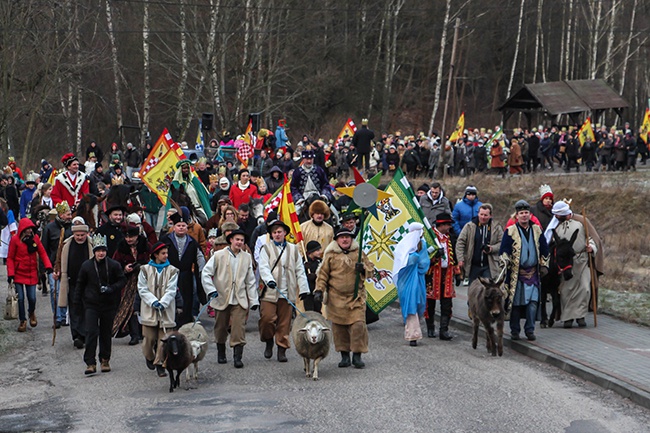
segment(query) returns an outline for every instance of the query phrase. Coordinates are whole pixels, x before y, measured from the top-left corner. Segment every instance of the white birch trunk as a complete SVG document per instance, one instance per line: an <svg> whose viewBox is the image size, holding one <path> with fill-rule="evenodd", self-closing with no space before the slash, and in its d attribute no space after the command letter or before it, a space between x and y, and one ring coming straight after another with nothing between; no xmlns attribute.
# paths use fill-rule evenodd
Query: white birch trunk
<svg viewBox="0 0 650 433"><path fill-rule="evenodd" d="M77 106L76 115L76 149L77 155L80 155L82 151L82 137L83 129L82 131L83 123L82 124L83 116L83 86L79 83L77 84L76 101Z"/></svg>
<svg viewBox="0 0 650 433"><path fill-rule="evenodd" d="M235 101L235 112L234 116L235 122L240 122L243 110L243 96L245 85L247 75L250 73L249 68L249 63L248 59L249 53L249 48L251 36L251 24L253 12L251 6L251 0L246 0L245 8L244 33L243 50L240 69L241 76L239 77Z"/></svg>
<svg viewBox="0 0 650 433"><path fill-rule="evenodd" d="M609 28L605 58L604 63L604 79L609 80L612 74L612 52L615 38L614 35L614 28L616 24L618 0L614 0L610 12Z"/></svg>
<svg viewBox="0 0 650 433"><path fill-rule="evenodd" d="M510 78L506 94L507 94L508 99L511 95L511 91L514 79L515 74L520 43L521 37L521 33L523 25L523 17L525 2L525 0L521 0L519 17L518 26L517 36L515 44L515 51L511 71Z"/></svg>
<svg viewBox="0 0 650 433"><path fill-rule="evenodd" d="M535 36L535 45L534 60L533 83L535 83L537 78L538 63L539 56L540 44L540 40L541 36L540 35L542 26L541 21L542 10L543 0L538 0L537 9L536 31Z"/></svg>
<svg viewBox="0 0 650 433"><path fill-rule="evenodd" d="M118 61L118 55L116 42L114 32L112 8L111 10L110 0L105 0L107 25L108 36L111 49L111 58L115 91L115 100L116 120L118 129L123 126L122 112L120 78L120 69Z"/></svg>
<svg viewBox="0 0 650 433"><path fill-rule="evenodd" d="M183 127L185 100L185 94L188 78L188 61L187 42L186 13L185 0L180 0L179 11L180 30L181 58L181 74L178 86L177 93L178 100L176 114L176 131L179 136L180 137L184 136L186 132Z"/></svg>
<svg viewBox="0 0 650 433"><path fill-rule="evenodd" d="M370 118L372 113L372 109L374 102L377 76L379 67L379 64L381 56L381 52L385 30L386 21L386 17L385 13L382 17L379 36L378 39L374 65L370 88L371 90L369 101L367 114L367 118Z"/></svg>
<svg viewBox="0 0 650 433"><path fill-rule="evenodd" d="M589 69L590 73L590 78L595 79L597 75L597 69L598 45L600 38L600 30L601 26L600 23L602 12L602 0L599 0L596 7L596 12L594 17L593 14L593 5L592 8L593 24L592 31L591 52Z"/></svg>
<svg viewBox="0 0 650 433"><path fill-rule="evenodd" d="M564 62L565 66L565 72L564 79L567 80L570 78L571 44L571 37L573 18L573 13L574 0L569 0L569 7L567 24L566 39L565 60Z"/></svg>
<svg viewBox="0 0 650 433"><path fill-rule="evenodd" d="M141 146L144 148L146 138L148 130L150 114L150 94L151 90L150 85L150 64L149 41L149 4L148 0L144 0L143 29L142 33L143 39L143 73L144 77L143 90L143 112L141 128Z"/></svg>
<svg viewBox="0 0 650 433"><path fill-rule="evenodd" d="M451 0L447 0L445 14L443 21L443 27L440 45L440 52L439 56L435 90L434 91L434 103L429 126L428 134L430 137L433 131L435 119L440 103L440 97L442 82L445 49L447 41L447 35L450 17L450 12Z"/></svg>
<svg viewBox="0 0 650 433"><path fill-rule="evenodd" d="M625 87L627 69L630 53L634 31L636 12L638 4L638 0L634 0L634 3L632 9L629 30L626 46L625 55L622 62L621 72L621 76L619 89L619 93L623 94Z"/></svg>

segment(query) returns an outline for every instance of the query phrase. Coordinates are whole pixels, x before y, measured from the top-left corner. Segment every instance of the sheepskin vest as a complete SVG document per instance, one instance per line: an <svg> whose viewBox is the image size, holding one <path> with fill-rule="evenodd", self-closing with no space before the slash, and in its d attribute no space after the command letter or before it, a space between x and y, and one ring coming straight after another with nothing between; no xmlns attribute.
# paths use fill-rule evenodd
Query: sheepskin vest
<svg viewBox="0 0 650 433"><path fill-rule="evenodd" d="M140 314L141 324L147 326L158 327L163 326L168 329L176 327L175 316L176 305L175 300L179 271L178 269L170 265L166 267L159 273L155 267L148 264L141 266L138 278L138 292L141 298ZM154 301L158 301L166 308L161 314L151 306Z"/></svg>

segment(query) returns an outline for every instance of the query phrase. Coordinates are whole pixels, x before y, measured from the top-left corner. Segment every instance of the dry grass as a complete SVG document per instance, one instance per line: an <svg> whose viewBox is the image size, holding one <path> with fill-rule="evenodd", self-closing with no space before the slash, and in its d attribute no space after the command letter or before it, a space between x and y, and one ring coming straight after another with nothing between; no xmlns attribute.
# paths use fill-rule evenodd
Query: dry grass
<svg viewBox="0 0 650 433"><path fill-rule="evenodd" d="M556 200L565 198L572 199L572 210L580 214L584 206L588 218L592 221L603 241L605 249L605 273L600 280L600 286L616 293L616 301L607 306L607 311L630 320L650 323L646 313L641 314L642 308L633 307L635 302L618 302L619 298L625 299L625 294L641 294L644 299L650 299L650 203L647 191L650 184L650 171L641 171L634 173L595 173L575 175L555 175L546 173L501 179L497 176L476 175L468 178L446 177L442 183L448 198L453 201L462 196L467 185L472 184L478 188L480 201L493 204L495 218L504 223L514 211L513 206L518 199L526 199L533 206L539 199L538 187L542 184L548 184L552 187ZM425 179L417 179L413 184L416 189Z"/></svg>

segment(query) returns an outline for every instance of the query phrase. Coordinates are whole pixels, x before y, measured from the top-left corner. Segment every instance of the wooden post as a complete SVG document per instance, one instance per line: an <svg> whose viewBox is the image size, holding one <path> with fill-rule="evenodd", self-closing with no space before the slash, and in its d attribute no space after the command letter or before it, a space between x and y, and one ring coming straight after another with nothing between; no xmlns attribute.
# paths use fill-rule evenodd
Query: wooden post
<svg viewBox="0 0 650 433"><path fill-rule="evenodd" d="M591 253L587 253L588 255L588 264L590 271L591 290L592 300L592 306L594 318L594 327L597 327L597 294L595 288L595 282L596 274L594 268L594 263L593 258ZM587 220L585 212L585 208L583 206L582 214L583 220L583 224L585 231L586 242L586 246L589 246L589 232Z"/></svg>
<svg viewBox="0 0 650 433"><path fill-rule="evenodd" d="M438 167L440 175L440 178L444 178L445 172L445 158L444 158L446 143L445 133L449 102L451 89L454 83L452 82L455 70L455 61L460 23L460 18L456 18L450 63L450 67L448 79L448 84L446 94L444 113L440 137L441 143L441 149Z"/></svg>

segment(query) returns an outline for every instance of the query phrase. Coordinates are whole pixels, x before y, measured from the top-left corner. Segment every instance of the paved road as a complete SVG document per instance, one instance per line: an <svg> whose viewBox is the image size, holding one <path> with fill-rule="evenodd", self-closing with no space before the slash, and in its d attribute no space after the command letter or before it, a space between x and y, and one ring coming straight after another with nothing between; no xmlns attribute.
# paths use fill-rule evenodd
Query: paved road
<svg viewBox="0 0 650 433"><path fill-rule="evenodd" d="M67 327L60 330L55 347L51 347L51 331L43 319L50 311L45 299L38 293L39 326L23 334L14 333L15 322L3 322L18 348L0 357L0 432L40 431L163 432L289 431L305 432L360 431L396 432L401 431L506 432L635 432L650 431L650 413L613 393L582 381L551 367L539 363L506 348L503 358L488 357L484 349L471 350L468 334L455 330L456 337L451 343L429 338L413 349L402 338L401 316L397 309L389 308L383 313L380 321L370 326L370 352L365 358L367 369L338 369L338 354L334 353L321 364L320 382L304 379L301 360L291 350L286 365L262 358L263 346L255 329L258 314L251 315L248 326L249 342L244 353L245 368L237 370L231 364L217 365L215 345L211 345L196 389L168 392L168 378L159 378L146 368L139 347L128 347L126 339L114 340L113 372L85 378L81 351L73 349Z"/></svg>

